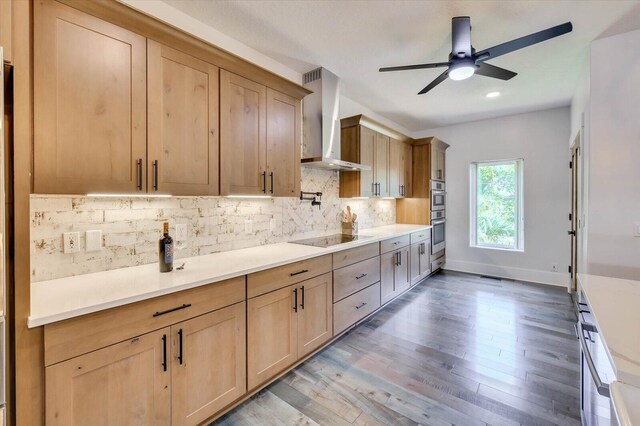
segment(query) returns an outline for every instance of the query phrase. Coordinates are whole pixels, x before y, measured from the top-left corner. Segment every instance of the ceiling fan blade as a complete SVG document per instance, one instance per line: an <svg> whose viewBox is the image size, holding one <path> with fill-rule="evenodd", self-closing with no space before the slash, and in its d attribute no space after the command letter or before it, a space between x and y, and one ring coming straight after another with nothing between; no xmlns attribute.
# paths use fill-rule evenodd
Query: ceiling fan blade
<svg viewBox="0 0 640 426"><path fill-rule="evenodd" d="M488 48L476 53L473 57L478 61L482 61L490 59L533 45L570 32L572 31L572 26L571 21L563 24L513 40Z"/></svg>
<svg viewBox="0 0 640 426"><path fill-rule="evenodd" d="M517 75L517 73L498 67L492 65L485 62L479 62L477 70L476 68L475 74L498 79L505 80L509 80Z"/></svg>
<svg viewBox="0 0 640 426"><path fill-rule="evenodd" d="M452 55L455 57L471 57L471 28L470 17L466 16L456 17L452 18Z"/></svg>
<svg viewBox="0 0 640 426"><path fill-rule="evenodd" d="M426 69L433 68L446 67L450 66L448 62L441 62L437 63L433 63L421 64L411 65L399 66L379 68L379 72L397 71L406 70Z"/></svg>
<svg viewBox="0 0 640 426"><path fill-rule="evenodd" d="M448 78L448 70L447 70L440 75L427 86L419 92L418 91L418 95L424 94L428 92L429 91Z"/></svg>

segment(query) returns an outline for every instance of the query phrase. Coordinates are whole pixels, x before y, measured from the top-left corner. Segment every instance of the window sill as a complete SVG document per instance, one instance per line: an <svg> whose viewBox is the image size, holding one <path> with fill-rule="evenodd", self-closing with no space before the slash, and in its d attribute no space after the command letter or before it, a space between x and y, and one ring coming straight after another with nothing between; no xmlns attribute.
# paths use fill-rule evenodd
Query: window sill
<svg viewBox="0 0 640 426"><path fill-rule="evenodd" d="M470 247L473 248L490 250L494 250L512 252L524 253L524 249L516 248L509 248L497 247L483 246L470 244Z"/></svg>

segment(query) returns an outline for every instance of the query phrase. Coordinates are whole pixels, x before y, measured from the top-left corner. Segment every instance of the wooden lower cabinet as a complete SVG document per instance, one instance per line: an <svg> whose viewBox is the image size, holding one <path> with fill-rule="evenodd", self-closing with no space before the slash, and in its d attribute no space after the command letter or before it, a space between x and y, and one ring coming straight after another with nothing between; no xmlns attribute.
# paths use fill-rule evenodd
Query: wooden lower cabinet
<svg viewBox="0 0 640 426"><path fill-rule="evenodd" d="M107 425L171 425L171 374L169 366L170 352L169 341L171 329L165 328L148 334L47 367L45 371L46 379L46 424L66 426Z"/></svg>
<svg viewBox="0 0 640 426"><path fill-rule="evenodd" d="M242 302L231 306L197 317L171 327L172 345L171 355L172 425L198 425L244 394L246 389L246 303Z"/></svg>
<svg viewBox="0 0 640 426"><path fill-rule="evenodd" d="M410 263L409 256L409 246L381 255L381 303L384 304L390 301L410 287L410 272L409 267Z"/></svg>
<svg viewBox="0 0 640 426"><path fill-rule="evenodd" d="M332 273L328 273L249 300L247 312L247 337L248 345L247 358L248 390L252 390L284 370L296 361L314 350L333 337L332 326Z"/></svg>
<svg viewBox="0 0 640 426"><path fill-rule="evenodd" d="M410 281L411 285L415 285L430 274L431 270L431 265L429 251L430 253L430 239L422 242L410 245Z"/></svg>
<svg viewBox="0 0 640 426"><path fill-rule="evenodd" d="M296 310L298 309L296 299L298 285L294 284L249 300L247 306L247 340L248 344L247 361L247 374L248 390L253 389L290 365L297 359L297 323Z"/></svg>

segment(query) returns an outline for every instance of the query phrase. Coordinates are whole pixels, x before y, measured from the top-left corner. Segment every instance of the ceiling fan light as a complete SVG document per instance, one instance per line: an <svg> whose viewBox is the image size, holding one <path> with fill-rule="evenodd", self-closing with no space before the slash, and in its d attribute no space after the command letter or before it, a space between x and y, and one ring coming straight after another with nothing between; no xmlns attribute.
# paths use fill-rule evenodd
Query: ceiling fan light
<svg viewBox="0 0 640 426"><path fill-rule="evenodd" d="M459 61L451 65L448 71L449 77L453 80L463 80L468 78L472 76L475 72L476 66L473 60L470 59L468 60Z"/></svg>

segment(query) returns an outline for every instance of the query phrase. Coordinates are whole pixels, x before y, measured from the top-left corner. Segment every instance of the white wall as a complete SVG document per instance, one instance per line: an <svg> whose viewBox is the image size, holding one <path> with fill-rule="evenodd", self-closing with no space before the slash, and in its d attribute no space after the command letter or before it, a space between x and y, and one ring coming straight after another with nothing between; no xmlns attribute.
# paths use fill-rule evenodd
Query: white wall
<svg viewBox="0 0 640 426"><path fill-rule="evenodd" d="M640 30L593 41L591 48L589 119L589 162L587 273L640 280L640 237L633 237L634 224L640 223L640 49Z"/></svg>
<svg viewBox="0 0 640 426"><path fill-rule="evenodd" d="M447 203L447 269L457 270L564 286L568 285L567 269L569 262L568 214L570 203L570 176L568 164L570 125L570 109L566 107L467 123L421 132L421 136L435 136L450 144L446 159ZM469 164L474 161L524 158L524 252L519 252L474 248L469 246ZM558 263L560 272L551 272L552 263Z"/></svg>

